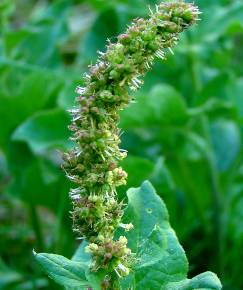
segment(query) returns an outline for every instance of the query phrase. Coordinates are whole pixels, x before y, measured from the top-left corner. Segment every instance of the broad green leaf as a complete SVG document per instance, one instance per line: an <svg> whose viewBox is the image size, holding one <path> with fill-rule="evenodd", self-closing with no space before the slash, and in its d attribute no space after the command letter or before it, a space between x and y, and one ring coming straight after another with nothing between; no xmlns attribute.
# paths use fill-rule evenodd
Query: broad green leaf
<svg viewBox="0 0 243 290"><path fill-rule="evenodd" d="M202 288L217 289L221 289L220 282L213 273L205 274L201 274L206 278L199 283L196 283L197 279L196 277L188 284L187 278L188 264L184 251L180 245L174 232L170 226L169 221L168 213L164 203L158 196L150 183L146 180L140 188L132 188L128 190L128 206L124 216L125 222L132 222L134 226L133 230L125 234L128 239L130 248L137 255L137 262L132 273L130 274L130 278L124 280L122 289L128 289L127 286L132 287L137 290L144 289L196 289ZM171 288L170 283L177 283L175 288ZM198 288L196 285L204 285ZM211 281L208 284L208 278ZM214 276L214 279L209 278Z"/></svg>
<svg viewBox="0 0 243 290"><path fill-rule="evenodd" d="M137 97L137 102L126 109L122 112L121 117L121 128L126 129L140 127L145 127L157 125L166 125L183 124L187 119L187 112L186 105L178 92L174 88L167 85L156 85L147 96L143 95Z"/></svg>
<svg viewBox="0 0 243 290"><path fill-rule="evenodd" d="M170 283L165 287L165 290L194 290L192 289L201 290L211 290L211 289L215 290L219 290L223 287L218 279L218 278L214 273L210 272L206 272L204 273L199 275L191 279L186 279L183 281L178 282Z"/></svg>
<svg viewBox="0 0 243 290"><path fill-rule="evenodd" d="M149 182L144 182L140 188L132 188L127 191L128 199L128 207L125 213L125 222L132 222L134 226L134 229L126 234L131 250L136 253L138 260L133 276L134 286L137 290L146 288L153 289L159 289L167 283L170 282L185 279L188 268L188 263L185 254L176 237L174 231L170 228L168 220L168 212L163 202L155 192L153 188Z"/></svg>
<svg viewBox="0 0 243 290"><path fill-rule="evenodd" d="M72 146L72 142L68 140L69 136L68 123L69 125L69 115L64 111L60 109L51 110L40 112L34 115L25 122L19 126L13 134L12 140L26 142L34 152L38 153L55 148L69 148Z"/></svg>
<svg viewBox="0 0 243 290"><path fill-rule="evenodd" d="M58 283L66 287L87 287L89 283L86 279L85 272L88 268L88 264L79 262L72 261L64 257L59 255L42 253L37 253L39 254L35 254L35 258L45 271L48 273L49 277L56 281Z"/></svg>
<svg viewBox="0 0 243 290"><path fill-rule="evenodd" d="M101 271L94 273L90 271L91 256L85 252L85 247L87 246L87 242L83 241L77 250L71 261L70 260L60 255L48 254L45 253L35 254L35 257L45 271L48 273L49 277L56 281L57 283L62 285L68 290L84 290L91 286L93 290L101 290L101 281L104 279L105 273Z"/></svg>
<svg viewBox="0 0 243 290"><path fill-rule="evenodd" d="M176 236L169 223L169 219L167 210L163 202L155 192L152 186L149 182L144 182L140 188L132 188L127 192L128 196L128 206L125 213L125 221L133 222L134 228L131 232L126 233L129 242L129 246L136 255L136 261L132 272L128 278L121 280L121 289L133 289L139 290L141 289L194 290L202 289L221 290L221 285L216 275L210 272L204 273L191 279L187 279L188 263L184 252L178 241ZM69 290L74 290L78 287L87 286L91 286L95 290L100 290L100 282L103 276L102 273L93 273L89 272L90 256L85 253L86 242L83 242L71 261L61 256L50 254L36 254L36 258L48 275L58 283L64 286Z"/></svg>

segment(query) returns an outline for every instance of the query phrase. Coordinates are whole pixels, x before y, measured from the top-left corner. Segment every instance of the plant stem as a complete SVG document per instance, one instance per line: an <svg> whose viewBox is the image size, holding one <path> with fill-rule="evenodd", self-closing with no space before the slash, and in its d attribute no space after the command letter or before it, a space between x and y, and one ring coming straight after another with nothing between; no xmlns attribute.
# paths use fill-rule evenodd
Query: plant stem
<svg viewBox="0 0 243 290"><path fill-rule="evenodd" d="M43 250L44 252L44 240L39 217L36 206L32 204L30 204L29 209L29 213L33 229L35 234L36 240L36 242L37 250L42 252Z"/></svg>
<svg viewBox="0 0 243 290"><path fill-rule="evenodd" d="M66 197L64 194L60 202L59 210L57 216L57 224L55 232L55 235L54 252L61 253L63 248L63 242L64 244L66 243L62 240L65 240L65 237L63 237L64 233L64 228L66 209Z"/></svg>

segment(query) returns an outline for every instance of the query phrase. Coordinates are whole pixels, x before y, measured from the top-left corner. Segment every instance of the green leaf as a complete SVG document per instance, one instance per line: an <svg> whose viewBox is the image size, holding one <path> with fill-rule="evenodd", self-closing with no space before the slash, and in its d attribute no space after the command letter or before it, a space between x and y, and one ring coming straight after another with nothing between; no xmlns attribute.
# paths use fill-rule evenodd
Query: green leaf
<svg viewBox="0 0 243 290"><path fill-rule="evenodd" d="M41 69L29 70L26 66L20 67L14 65L17 63L5 63L0 60L0 68L1 72L0 81L1 88L0 95L0 102L1 104L0 109L1 121L4 126L1 126L0 135L0 147L7 147L9 137L12 132L18 125L35 112L42 109L55 101L57 90L59 90L62 82L61 78L57 78L56 74L48 72L47 70Z"/></svg>
<svg viewBox="0 0 243 290"><path fill-rule="evenodd" d="M200 283L194 282L199 280L196 277L189 282L187 281L188 263L184 251L180 245L172 228L170 227L168 213L164 203L157 194L150 183L146 180L140 188L130 188L127 193L129 202L125 214L125 222L132 222L134 226L133 230L125 234L128 239L131 250L136 254L137 262L134 268L134 272L131 273L129 278L121 282L123 289L133 286L135 290L146 289L154 290L157 289L196 289L203 288L216 289L221 289L220 282L214 274L210 273L205 273L200 276L207 279L199 279ZM171 288L170 283L177 283L175 288ZM207 282L209 276L215 279L209 279L210 283ZM201 286L199 288L195 285Z"/></svg>
<svg viewBox="0 0 243 290"><path fill-rule="evenodd" d="M156 85L147 96L143 95L137 97L137 103L133 104L121 113L121 128L126 129L140 127L146 127L156 125L164 125L183 124L187 119L187 112L186 105L179 93L172 87L167 85Z"/></svg>
<svg viewBox="0 0 243 290"><path fill-rule="evenodd" d="M50 278L51 278L58 283L66 287L81 287L79 286L86 287L90 285L86 279L85 272L88 267L86 263L72 261L62 256L53 254L39 253L40 254L35 254L35 258L42 267L48 274Z"/></svg>
<svg viewBox="0 0 243 290"><path fill-rule="evenodd" d="M36 15L35 19L31 21L21 29L8 31L4 35L3 39L6 55L12 59L23 60L28 63L36 64L42 66L46 66L53 67L60 66L61 60L60 46L67 37L69 32L67 23L66 14L68 10L69 3L66 1L59 1L49 6L46 10L44 9L42 13Z"/></svg>
<svg viewBox="0 0 243 290"><path fill-rule="evenodd" d="M76 81L74 77L71 77L71 81L68 80L65 86L60 93L60 94L57 101L59 107L60 107L66 110L69 109L73 108L75 101L75 99L77 96L76 90L77 86L82 86L82 80L77 79Z"/></svg>
<svg viewBox="0 0 243 290"><path fill-rule="evenodd" d="M13 134L12 140L17 141L22 141L27 143L34 152L39 153L55 148L62 148L66 149L71 147L73 143L68 140L69 136L68 123L69 125L69 115L64 111L60 109L51 110L40 112L34 115L25 122L19 126Z"/></svg>
<svg viewBox="0 0 243 290"><path fill-rule="evenodd" d="M6 289L4 288L10 285L20 281L23 279L22 275L8 268L0 257L0 289Z"/></svg>
<svg viewBox="0 0 243 290"><path fill-rule="evenodd" d="M29 152L28 148L22 144L17 143L12 146L12 150L8 153L12 156L9 158L9 162L11 173L14 177L5 190L11 195L17 197L23 201L33 205L41 205L50 208L54 211L59 211L62 203L64 202L63 206L68 210L69 201L67 193L70 187L70 183L65 177L59 166L55 165L50 161L40 157L35 156ZM47 192L49 194L42 194ZM58 203L59 207L56 206Z"/></svg>
<svg viewBox="0 0 243 290"><path fill-rule="evenodd" d="M225 7L220 7L215 5L214 7L209 10L203 15L203 19L207 19L207 21L203 21L200 28L202 28L197 30L198 34L199 36L200 34L199 33L203 34L204 38L204 39L201 40L208 41L216 41L216 39L220 37L227 29L231 24L238 22L242 23L243 9L243 5L242 1L241 1L235 0L237 1L234 1L229 5ZM213 15L213 17L209 17L209 15Z"/></svg>
<svg viewBox="0 0 243 290"><path fill-rule="evenodd" d="M211 136L216 159L217 166L220 171L227 171L234 161L238 155L241 147L241 139L240 130L234 122L226 120L219 120L212 123L211 126Z"/></svg>
<svg viewBox="0 0 243 290"><path fill-rule="evenodd" d="M239 117L241 117L242 120L243 118L243 100L242 96L243 86L243 77L242 77L232 82L232 87L231 85L230 90L232 93L231 98L234 103L236 107L236 109L238 113Z"/></svg>
<svg viewBox="0 0 243 290"><path fill-rule="evenodd" d="M91 258L92 258L90 253L85 252L85 249L88 244L89 243L85 240L84 239L76 251L73 257L72 256L72 261L80 262L89 264L91 262ZM105 275L105 272L101 271L94 273L88 270L87 268L86 275L86 279L87 279L94 290L100 290L100 285ZM76 290L74 289L67 289L70 290Z"/></svg>
<svg viewBox="0 0 243 290"><path fill-rule="evenodd" d="M133 230L124 234L127 236L131 250L136 254L136 262L133 268L133 272L125 279L121 279L121 289L147 289L154 290L158 289L175 290L190 290L197 289L220 290L221 286L220 282L215 274L208 272L199 275L191 279L187 279L188 263L184 251L180 245L174 232L170 226L168 213L164 203L158 196L150 183L146 180L140 188L132 188L128 190L128 206L125 213L125 222L132 222L134 226ZM82 289L79 287L85 287L90 286L95 290L99 290L101 281L105 274L101 272L97 273L90 273L89 266L91 261L90 256L86 254L84 250L87 243L83 242L71 261L61 256L52 254L36 254L35 257L50 277L60 284L64 286L69 290Z"/></svg>
<svg viewBox="0 0 243 290"><path fill-rule="evenodd" d="M82 241L80 245L76 251L72 258L73 261L80 262L86 262L88 263L91 259L91 254L86 252L85 253L85 248L88 244L86 240Z"/></svg>
<svg viewBox="0 0 243 290"><path fill-rule="evenodd" d="M95 21L92 28L91 29L85 36L81 46L81 50L82 62L84 58L87 62L89 62L97 56L97 50L103 51L105 48L105 46L107 38L110 38L115 36L119 33L118 28L118 24L117 13L114 9L110 8L100 14Z"/></svg>
<svg viewBox="0 0 243 290"><path fill-rule="evenodd" d="M219 290L223 287L218 279L218 278L214 273L210 272L205 272L191 279L187 279L183 281L173 283L169 283L166 287L165 290L190 290L194 289L199 290L211 290L209 289Z"/></svg>
<svg viewBox="0 0 243 290"><path fill-rule="evenodd" d="M124 169L128 174L129 177L127 183L125 187L122 187L122 191L124 192L124 188L127 189L133 185L134 186L139 186L143 180L148 179L154 169L154 164L150 160L143 158L135 156L129 155L121 164Z"/></svg>
<svg viewBox="0 0 243 290"><path fill-rule="evenodd" d="M38 261L44 270L48 273L49 277L56 281L59 284L63 285L66 289L71 290L76 290L87 289L87 287L92 287L93 290L101 290L101 281L104 279L105 273L101 271L94 273L90 271L91 255L85 252L85 247L87 246L87 242L83 241L77 250L75 254L71 260L59 255L49 254L44 253L36 254L35 255L36 260Z"/></svg>

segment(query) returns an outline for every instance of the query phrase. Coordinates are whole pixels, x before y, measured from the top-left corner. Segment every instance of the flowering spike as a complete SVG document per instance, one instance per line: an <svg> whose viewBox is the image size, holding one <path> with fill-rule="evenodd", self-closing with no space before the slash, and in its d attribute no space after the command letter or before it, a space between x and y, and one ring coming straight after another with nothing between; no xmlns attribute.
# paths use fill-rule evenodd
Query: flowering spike
<svg viewBox="0 0 243 290"><path fill-rule="evenodd" d="M72 138L76 143L76 147L69 152L63 154L63 168L68 178L76 184L77 188L71 190L70 195L73 205L72 217L73 221L73 228L79 237L85 238L89 243L87 251L91 253L93 258L92 270L97 272L100 268L106 271L105 289L114 289L114 271L120 277L128 275L133 253L127 248L127 239L121 236L118 240L113 237L117 228L122 227L126 230L132 229L132 224L122 224L123 209L125 205L116 198L116 187L126 184L127 173L119 165L119 161L126 157L126 151L119 148L120 140L120 131L117 126L119 119L119 110L125 108L129 103L135 101L128 95L128 89L138 89L143 83L139 78L144 75L146 71L150 69L156 56L164 60L166 48L172 52L172 48L177 42L179 33L191 25L195 23L200 13L196 7L190 4L180 1L156 5L154 13L150 8L150 18L146 19L139 18L135 20L125 33L120 35L116 44L107 39L107 52L99 52L99 57L97 63L89 66L89 72L84 75L85 87L78 86L76 90L78 97L78 107L70 111L72 118L72 123L69 127L72 132Z"/></svg>

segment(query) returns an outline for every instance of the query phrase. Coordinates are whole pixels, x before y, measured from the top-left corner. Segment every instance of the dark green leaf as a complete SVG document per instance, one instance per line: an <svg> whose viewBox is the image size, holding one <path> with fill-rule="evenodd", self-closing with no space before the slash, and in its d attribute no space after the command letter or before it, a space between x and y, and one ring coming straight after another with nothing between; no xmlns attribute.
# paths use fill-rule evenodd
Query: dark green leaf
<svg viewBox="0 0 243 290"><path fill-rule="evenodd" d="M218 168L221 171L227 171L234 161L238 154L240 150L241 145L241 141L240 130L234 122L225 120L222 119L211 124L211 136L212 140Z"/></svg>
<svg viewBox="0 0 243 290"><path fill-rule="evenodd" d="M183 124L187 119L187 113L186 106L182 98L178 92L173 88L167 85L158 85L153 88L149 94L145 96L143 95L137 97L137 103L133 104L128 108L122 112L121 117L121 128L126 129L136 127L146 127L154 125L162 125Z"/></svg>
<svg viewBox="0 0 243 290"><path fill-rule="evenodd" d="M137 254L137 262L134 271L130 276L130 283L128 278L124 282L127 288L129 283L136 289L148 289L152 290L158 289L196 289L200 288L221 289L221 285L217 277L211 273L205 273L198 277L196 277L189 282L186 280L188 269L188 263L184 252L178 241L176 236L169 223L169 219L167 210L163 202L156 193L152 186L149 182L144 182L140 188L132 188L128 190L128 207L125 213L125 222L132 222L135 228L125 235L127 236L131 250ZM171 283L176 287L172 288Z"/></svg>
<svg viewBox="0 0 243 290"><path fill-rule="evenodd" d="M60 109L52 109L54 110L45 111L37 113L17 128L15 132L13 133L12 140L25 142L29 145L33 152L40 153L47 150L55 148L69 148L72 146L72 142L68 140L69 136L69 131L67 127L69 123L69 115L64 111Z"/></svg>
<svg viewBox="0 0 243 290"><path fill-rule="evenodd" d="M22 275L8 268L4 263L0 257L0 288L3 289L7 289L4 287L6 287L15 283L22 280Z"/></svg>
<svg viewBox="0 0 243 290"><path fill-rule="evenodd" d="M61 83L61 79L57 79L55 75L47 71L39 69L30 72L28 68L11 67L10 64L0 64L0 68L3 68L3 73L0 78L1 89L0 96L0 103L1 101L0 111L1 121L4 126L1 126L0 135L0 146L5 147L7 146L9 136L14 129L29 116L35 112L54 102L56 96L56 92L60 87Z"/></svg>
<svg viewBox="0 0 243 290"><path fill-rule="evenodd" d="M58 283L66 287L87 287L89 283L86 279L85 272L88 266L86 263L77 262L69 260L63 256L51 254L40 253L35 255L35 257L38 262L47 273L50 277Z"/></svg>
<svg viewBox="0 0 243 290"><path fill-rule="evenodd" d="M143 180L148 179L152 172L154 168L154 164L150 161L144 158L129 155L121 164L128 174L129 178L128 177L128 182L126 186L126 188L128 188L132 186L139 186ZM124 191L124 187L123 186L122 191Z"/></svg>

